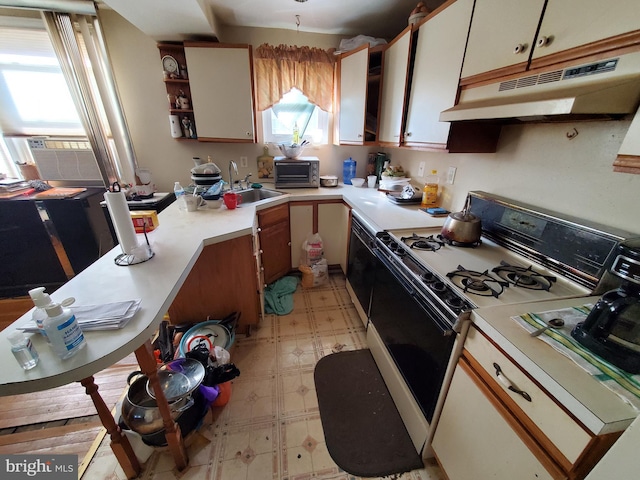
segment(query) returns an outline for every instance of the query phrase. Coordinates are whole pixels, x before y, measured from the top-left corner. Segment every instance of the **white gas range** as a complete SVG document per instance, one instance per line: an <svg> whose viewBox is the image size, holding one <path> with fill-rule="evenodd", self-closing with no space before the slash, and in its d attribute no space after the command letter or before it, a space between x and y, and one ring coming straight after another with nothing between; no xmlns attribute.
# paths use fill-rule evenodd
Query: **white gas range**
<svg viewBox="0 0 640 480"><path fill-rule="evenodd" d="M583 296L590 294L592 290L519 254L511 251L488 238L484 237L478 246L469 247L452 245L439 236L440 230L431 228L422 230L395 230L387 232L391 238L391 242L404 245L404 251L418 262L425 270L415 272L426 286L437 294L439 288L445 283L474 308Z"/></svg>
<svg viewBox="0 0 640 480"><path fill-rule="evenodd" d="M417 450L421 451L431 428L437 420L444 396L466 336L471 311L476 308L583 297L595 293L615 255L617 246L632 234L591 224L482 192L469 192L470 212L482 220L482 238L477 246L455 246L438 237L440 228L431 228L377 232L372 252L377 260L370 303L367 342Z"/></svg>

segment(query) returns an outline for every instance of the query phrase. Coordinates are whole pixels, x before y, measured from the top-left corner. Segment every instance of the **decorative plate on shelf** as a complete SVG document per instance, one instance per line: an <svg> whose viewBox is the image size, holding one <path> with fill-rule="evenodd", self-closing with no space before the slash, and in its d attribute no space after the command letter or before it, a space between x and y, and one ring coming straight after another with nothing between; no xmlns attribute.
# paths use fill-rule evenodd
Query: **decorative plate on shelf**
<svg viewBox="0 0 640 480"><path fill-rule="evenodd" d="M179 67L178 63L174 57L170 55L166 55L162 57L162 59L163 69L171 74L176 74L176 76L179 72Z"/></svg>

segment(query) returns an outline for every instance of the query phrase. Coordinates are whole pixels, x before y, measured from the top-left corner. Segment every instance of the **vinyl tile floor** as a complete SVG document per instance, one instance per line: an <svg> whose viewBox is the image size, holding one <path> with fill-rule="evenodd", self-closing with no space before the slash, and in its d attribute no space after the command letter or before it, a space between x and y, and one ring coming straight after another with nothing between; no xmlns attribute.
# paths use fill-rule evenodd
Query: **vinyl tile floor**
<svg viewBox="0 0 640 480"><path fill-rule="evenodd" d="M212 419L188 437L189 466L182 472L177 472L167 448L146 448L151 454L144 464L140 478L146 480L196 479L201 480L304 480L319 479L354 480L358 478L341 470L332 460L326 448L318 407L313 374L316 362L325 355L340 351L367 348L364 328L346 290L344 275L332 274L327 285L305 290L299 285L294 297L294 310L286 316L267 315L250 337L237 338L231 352L231 361L239 368L241 375L233 380L231 397L227 406L212 408ZM126 478L112 453L106 435L82 477L87 480L118 480ZM434 462L423 469L384 478L398 480L442 480L444 476Z"/></svg>

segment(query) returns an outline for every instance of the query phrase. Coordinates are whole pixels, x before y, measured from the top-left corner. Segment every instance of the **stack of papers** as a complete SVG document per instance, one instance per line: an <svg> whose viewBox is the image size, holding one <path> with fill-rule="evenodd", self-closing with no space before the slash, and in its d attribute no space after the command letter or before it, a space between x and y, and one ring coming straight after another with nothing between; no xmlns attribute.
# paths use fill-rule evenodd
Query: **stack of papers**
<svg viewBox="0 0 640 480"><path fill-rule="evenodd" d="M87 306L75 305L68 307L75 315L80 327L83 331L96 330L106 330L123 328L131 319L136 314L140 307L141 299L104 304L100 305L85 305ZM30 322L18 328L26 332L38 332L37 327L33 321L28 321Z"/></svg>

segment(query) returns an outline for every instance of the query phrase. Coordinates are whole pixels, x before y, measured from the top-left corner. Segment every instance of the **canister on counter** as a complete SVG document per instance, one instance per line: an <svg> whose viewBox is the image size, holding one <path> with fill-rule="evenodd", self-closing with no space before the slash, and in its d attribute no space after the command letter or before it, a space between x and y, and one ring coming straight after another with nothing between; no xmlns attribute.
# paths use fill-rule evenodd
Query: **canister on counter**
<svg viewBox="0 0 640 480"><path fill-rule="evenodd" d="M356 161L349 157L349 159L343 161L343 183L346 185L351 185L351 179L356 176Z"/></svg>

